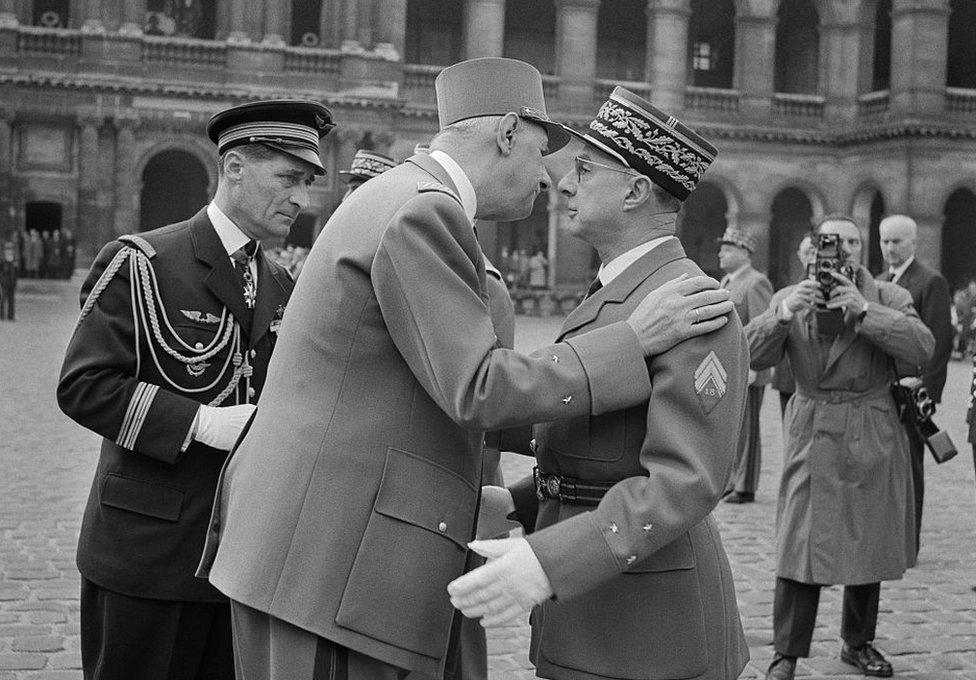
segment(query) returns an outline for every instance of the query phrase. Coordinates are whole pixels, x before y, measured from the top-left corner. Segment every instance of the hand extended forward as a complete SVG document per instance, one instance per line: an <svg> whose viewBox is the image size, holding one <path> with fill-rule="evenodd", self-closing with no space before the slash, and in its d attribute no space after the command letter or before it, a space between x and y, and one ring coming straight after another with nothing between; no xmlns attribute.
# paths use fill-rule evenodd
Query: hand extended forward
<svg viewBox="0 0 976 680"><path fill-rule="evenodd" d="M718 282L710 277L683 274L654 290L643 299L627 320L636 333L645 356L661 354L683 341L719 329L727 323L729 314L734 308L728 291L720 287Z"/></svg>

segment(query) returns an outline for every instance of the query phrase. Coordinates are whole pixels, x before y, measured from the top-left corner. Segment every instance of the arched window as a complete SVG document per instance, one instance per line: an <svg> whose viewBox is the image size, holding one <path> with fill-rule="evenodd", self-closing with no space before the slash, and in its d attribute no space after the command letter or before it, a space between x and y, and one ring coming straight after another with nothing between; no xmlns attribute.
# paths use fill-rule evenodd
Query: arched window
<svg viewBox="0 0 976 680"><path fill-rule="evenodd" d="M312 47L319 47L323 41L320 34L321 26L321 16L322 4L321 0L291 0L292 6L290 43L295 46Z"/></svg>
<svg viewBox="0 0 976 680"><path fill-rule="evenodd" d="M68 28L70 5L69 0L34 0L33 4L32 19L32 25L50 28Z"/></svg>
<svg viewBox="0 0 976 680"><path fill-rule="evenodd" d="M892 30L891 11L891 0L878 0L875 16L872 73L872 91L886 90L890 88L891 68L891 34Z"/></svg>
<svg viewBox="0 0 976 680"><path fill-rule="evenodd" d="M774 90L781 93L817 94L819 90L820 63L819 58L819 16L811 0L784 0L779 8L775 47Z"/></svg>
<svg viewBox="0 0 976 680"><path fill-rule="evenodd" d="M519 0L506 2L505 19L504 56L525 61L533 65L543 74L555 75L555 32L556 20L554 0Z"/></svg>
<svg viewBox="0 0 976 680"><path fill-rule="evenodd" d="M147 0L144 32L148 35L171 36L207 39L213 39L215 35L216 0Z"/></svg>
<svg viewBox="0 0 976 680"><path fill-rule="evenodd" d="M870 206L868 226L867 261L869 271L876 274L884 270L885 266L880 247L880 238L879 225L885 214L885 202L881 193L877 192L874 196Z"/></svg>
<svg viewBox="0 0 976 680"><path fill-rule="evenodd" d="M717 242L724 232L727 226L728 203L722 190L715 184L703 180L683 204L678 233L688 256L704 271L713 277L721 278L722 274L718 267L717 253L719 247Z"/></svg>
<svg viewBox="0 0 976 680"><path fill-rule="evenodd" d="M959 189L950 195L945 205L944 214L944 223L942 235L941 270L953 289L964 287L970 280L976 279L976 260L972 257L976 249L976 194L967 189Z"/></svg>
<svg viewBox="0 0 976 680"><path fill-rule="evenodd" d="M463 59L463 3L452 0L408 0L407 9L406 43L405 47L406 63L436 65L450 65Z"/></svg>
<svg viewBox="0 0 976 680"><path fill-rule="evenodd" d="M778 193L774 199L771 208L770 233L770 250L768 262L768 277L776 289L796 282L804 275L805 271L796 254L800 242L812 229L813 210L810 200L802 190L790 186Z"/></svg>
<svg viewBox="0 0 976 680"><path fill-rule="evenodd" d="M735 10L731 0L692 0L689 28L689 62L692 84L696 86L729 89L733 88L735 36Z"/></svg>
<svg viewBox="0 0 976 680"><path fill-rule="evenodd" d="M951 0L948 24L947 87L976 88L976 3L972 0Z"/></svg>
<svg viewBox="0 0 976 680"><path fill-rule="evenodd" d="M611 3L605 2L601 3L598 19L597 58L597 77L603 79L614 79L628 81L645 81L646 45L646 32L647 22L644 18L646 5L646 0L615 0Z"/></svg>
<svg viewBox="0 0 976 680"><path fill-rule="evenodd" d="M209 178L206 170L197 157L185 151L172 149L158 154L151 159L143 171L140 216L140 232L187 219L196 213L208 200L207 194Z"/></svg>

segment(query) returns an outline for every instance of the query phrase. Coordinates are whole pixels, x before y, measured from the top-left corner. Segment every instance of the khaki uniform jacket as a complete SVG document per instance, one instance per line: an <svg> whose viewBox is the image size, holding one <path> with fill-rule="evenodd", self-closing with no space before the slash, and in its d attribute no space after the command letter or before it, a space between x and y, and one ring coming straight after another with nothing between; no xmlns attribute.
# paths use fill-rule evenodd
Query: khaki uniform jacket
<svg viewBox="0 0 976 680"><path fill-rule="evenodd" d="M749 265L740 273L733 278L723 277L722 286L729 290L741 322L744 326L752 319L766 311L773 294L773 288L771 283L765 275ZM754 386L763 386L770 383L772 376L772 368L758 372Z"/></svg>
<svg viewBox="0 0 976 680"><path fill-rule="evenodd" d="M556 598L533 611L531 656L540 677L573 680L706 678L710 680L734 680L749 658L739 617L731 571L711 512L719 501L734 459L747 386L748 355L741 325L734 313L725 327L707 336L691 339L645 362L653 387L649 401L610 413L561 419L536 426L537 460L541 470L589 481L616 482L596 507L537 500L527 479L512 489L520 519L531 529L536 508L539 514L528 539L552 584ZM677 238L660 244L587 299L566 319L559 338L565 339L624 319L647 293L683 273L700 276L701 270L686 256Z"/></svg>
<svg viewBox="0 0 976 680"><path fill-rule="evenodd" d="M650 380L632 378L644 361L636 336L625 322L525 355L499 348L489 312L483 257L473 229L442 166L422 153L362 186L337 209L312 248L287 311L265 389L253 423L224 471L200 574L233 599L357 651L396 666L439 676L443 670L453 611L445 586L464 571L468 541L472 538L481 481L483 431L571 415L610 412L648 398Z"/></svg>
<svg viewBox="0 0 976 680"><path fill-rule="evenodd" d="M934 338L916 314L909 293L895 284L874 281L863 267L860 272L862 293L870 307L863 321L849 320L843 333L832 340L818 337L813 310L798 312L790 322L780 322L780 305L794 286L777 291L768 311L746 326L754 369L774 366L786 352L790 359L797 387L784 415L784 463L777 508L777 575L804 583L821 584L864 584L899 578L915 561L914 507L907 438L889 389L895 377L894 359L924 365L933 350Z"/></svg>

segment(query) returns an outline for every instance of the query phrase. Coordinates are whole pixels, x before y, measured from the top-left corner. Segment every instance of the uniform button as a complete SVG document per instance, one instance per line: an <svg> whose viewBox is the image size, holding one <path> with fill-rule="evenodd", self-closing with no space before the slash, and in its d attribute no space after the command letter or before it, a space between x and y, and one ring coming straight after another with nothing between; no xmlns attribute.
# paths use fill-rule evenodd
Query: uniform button
<svg viewBox="0 0 976 680"><path fill-rule="evenodd" d="M619 532L619 528L618 527L615 523L611 523L609 527L610 532L615 534Z"/></svg>
<svg viewBox="0 0 976 680"><path fill-rule="evenodd" d="M438 531L442 533L446 532L446 531L448 527L447 523L443 521L441 521L438 525Z"/></svg>
<svg viewBox="0 0 976 680"><path fill-rule="evenodd" d="M255 358L257 353L256 350L252 349L251 351L250 349L250 356L252 359Z"/></svg>
<svg viewBox="0 0 976 680"><path fill-rule="evenodd" d="M628 565L632 565L637 560L637 556L636 555L632 555L626 558L626 564Z"/></svg>
<svg viewBox="0 0 976 680"><path fill-rule="evenodd" d="M202 342L197 342L196 344L195 342L194 348L197 350L201 350L205 347L204 346Z"/></svg>
<svg viewBox="0 0 976 680"><path fill-rule="evenodd" d="M572 396L571 395L563 398L562 401L565 405L569 405L570 404L572 400Z"/></svg>
<svg viewBox="0 0 976 680"><path fill-rule="evenodd" d="M248 396L249 398L253 398L255 396L256 392L255 388L253 387L249 387L248 390Z"/></svg>
<svg viewBox="0 0 976 680"><path fill-rule="evenodd" d="M552 358L552 362L558 364L559 362L559 357L556 355L552 355L551 360Z"/></svg>

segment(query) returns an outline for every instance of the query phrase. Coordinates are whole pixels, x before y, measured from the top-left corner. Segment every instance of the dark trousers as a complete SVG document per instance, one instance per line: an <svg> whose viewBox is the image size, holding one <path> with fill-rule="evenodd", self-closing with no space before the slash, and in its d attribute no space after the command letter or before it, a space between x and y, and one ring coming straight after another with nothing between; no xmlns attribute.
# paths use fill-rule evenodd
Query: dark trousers
<svg viewBox="0 0 976 680"><path fill-rule="evenodd" d="M924 441L914 427L905 427L909 444L910 460L910 465L914 491L915 527L916 545L916 557L920 548L920 535L924 495L924 470L925 448Z"/></svg>
<svg viewBox="0 0 976 680"><path fill-rule="evenodd" d="M789 401L793 394L792 392L784 392L780 391L779 395L781 410L781 417L785 418L785 413L787 405Z"/></svg>
<svg viewBox="0 0 976 680"><path fill-rule="evenodd" d="M774 628L774 648L777 653L793 657L807 657L809 653L819 601L821 585L807 584L783 578L777 578L774 596L773 624ZM841 628L841 637L849 646L858 647L874 640L879 606L880 583L844 586Z"/></svg>
<svg viewBox="0 0 976 680"><path fill-rule="evenodd" d="M110 591L82 578L80 623L82 662L85 680L233 680L234 672L229 607L227 603L188 602L155 600L133 597Z"/></svg>
<svg viewBox="0 0 976 680"><path fill-rule="evenodd" d="M764 393L765 385L749 385L747 393L746 409L738 444L735 463L733 467L732 477L729 483L730 489L740 493L755 493L757 489L761 467L760 412Z"/></svg>
<svg viewBox="0 0 976 680"><path fill-rule="evenodd" d="M231 612L237 680L403 680L407 671L359 653L270 615L231 600Z"/></svg>
<svg viewBox="0 0 976 680"><path fill-rule="evenodd" d="M15 288L0 288L0 319L15 320Z"/></svg>

